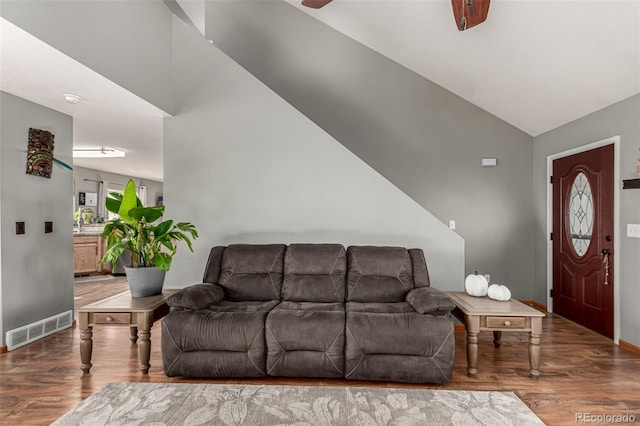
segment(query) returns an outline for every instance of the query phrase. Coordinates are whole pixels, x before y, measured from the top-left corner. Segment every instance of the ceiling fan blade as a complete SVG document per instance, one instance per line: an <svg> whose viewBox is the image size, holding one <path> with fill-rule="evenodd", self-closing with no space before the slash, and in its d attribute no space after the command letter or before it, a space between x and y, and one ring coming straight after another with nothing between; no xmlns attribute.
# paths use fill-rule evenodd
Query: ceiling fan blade
<svg viewBox="0 0 640 426"><path fill-rule="evenodd" d="M332 1L333 0L303 0L301 5L308 7L316 9L318 9L324 6Z"/></svg>
<svg viewBox="0 0 640 426"><path fill-rule="evenodd" d="M460 32L473 27L482 23L487 19L490 4L490 0L451 0L457 27Z"/></svg>

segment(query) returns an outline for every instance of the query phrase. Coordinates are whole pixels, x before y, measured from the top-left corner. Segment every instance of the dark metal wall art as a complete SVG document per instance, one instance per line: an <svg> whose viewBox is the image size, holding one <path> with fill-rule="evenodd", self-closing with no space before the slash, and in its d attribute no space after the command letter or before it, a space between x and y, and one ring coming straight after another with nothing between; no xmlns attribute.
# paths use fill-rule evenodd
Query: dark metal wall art
<svg viewBox="0 0 640 426"><path fill-rule="evenodd" d="M51 178L53 160L54 140L54 135L50 132L38 129L30 128L29 133L27 157L26 173L32 175Z"/></svg>

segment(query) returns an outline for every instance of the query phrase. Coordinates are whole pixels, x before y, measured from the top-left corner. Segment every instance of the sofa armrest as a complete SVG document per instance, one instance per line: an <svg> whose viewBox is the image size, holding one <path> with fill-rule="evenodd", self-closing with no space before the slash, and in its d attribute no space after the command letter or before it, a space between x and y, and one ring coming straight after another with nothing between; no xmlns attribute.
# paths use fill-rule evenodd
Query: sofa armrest
<svg viewBox="0 0 640 426"><path fill-rule="evenodd" d="M439 315L448 315L455 307L454 302L443 292L437 289L430 287L413 288L406 296L406 300L418 313L438 316Z"/></svg>
<svg viewBox="0 0 640 426"><path fill-rule="evenodd" d="M190 286L182 289L171 295L167 300L167 305L173 308L184 308L194 310L202 309L212 304L215 304L224 299L224 292L223 288L217 285L209 283L204 283Z"/></svg>

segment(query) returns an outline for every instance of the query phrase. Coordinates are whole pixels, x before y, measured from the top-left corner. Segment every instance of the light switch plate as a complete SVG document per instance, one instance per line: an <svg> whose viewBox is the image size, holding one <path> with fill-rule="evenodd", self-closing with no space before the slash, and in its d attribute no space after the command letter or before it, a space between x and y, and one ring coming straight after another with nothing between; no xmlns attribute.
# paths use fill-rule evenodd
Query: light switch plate
<svg viewBox="0 0 640 426"><path fill-rule="evenodd" d="M640 224L628 224L627 227L627 237L632 238L640 238Z"/></svg>
<svg viewBox="0 0 640 426"><path fill-rule="evenodd" d="M455 230L456 229L456 225L455 220L449 220L449 227L451 230Z"/></svg>

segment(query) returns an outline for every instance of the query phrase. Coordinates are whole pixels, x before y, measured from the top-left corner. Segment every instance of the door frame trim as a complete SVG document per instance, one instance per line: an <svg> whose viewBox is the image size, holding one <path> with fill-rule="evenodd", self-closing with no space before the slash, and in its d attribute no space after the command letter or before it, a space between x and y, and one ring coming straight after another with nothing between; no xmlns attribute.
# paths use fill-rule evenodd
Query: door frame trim
<svg viewBox="0 0 640 426"><path fill-rule="evenodd" d="M604 146L613 144L614 149L614 209L613 216L614 238L614 253L620 253L620 239L621 235L619 227L620 211L620 136L616 135L594 142L547 156L547 236L551 235L553 231L553 192L550 180L552 173L554 160L587 151ZM617 256L614 263L614 336L613 340L615 344L619 344L620 334L620 300L619 293L620 261ZM549 291L553 288L553 242L547 237L547 308L548 312L553 312L553 301Z"/></svg>

